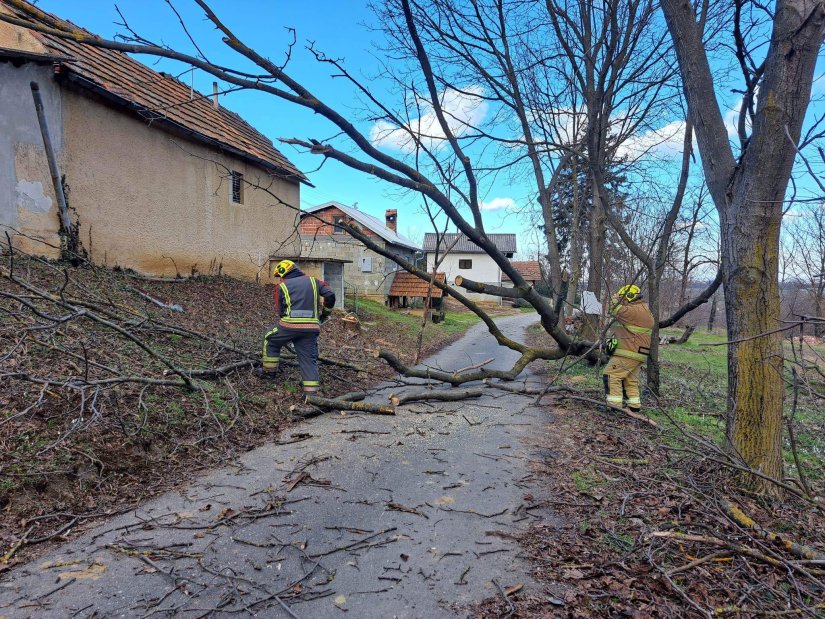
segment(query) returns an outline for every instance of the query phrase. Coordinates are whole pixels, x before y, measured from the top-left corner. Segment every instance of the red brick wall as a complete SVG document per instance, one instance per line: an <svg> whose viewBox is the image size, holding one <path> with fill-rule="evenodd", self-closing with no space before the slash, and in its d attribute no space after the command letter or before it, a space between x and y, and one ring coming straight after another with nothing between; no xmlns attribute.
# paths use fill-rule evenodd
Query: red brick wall
<svg viewBox="0 0 825 619"><path fill-rule="evenodd" d="M336 232L332 224L334 217L343 216L346 223L353 221L339 209L335 207L330 207L320 212L303 216L300 225L300 233L307 236L341 234L347 234L340 231ZM362 229L367 236L376 236L374 232L362 226L356 221L355 225Z"/></svg>

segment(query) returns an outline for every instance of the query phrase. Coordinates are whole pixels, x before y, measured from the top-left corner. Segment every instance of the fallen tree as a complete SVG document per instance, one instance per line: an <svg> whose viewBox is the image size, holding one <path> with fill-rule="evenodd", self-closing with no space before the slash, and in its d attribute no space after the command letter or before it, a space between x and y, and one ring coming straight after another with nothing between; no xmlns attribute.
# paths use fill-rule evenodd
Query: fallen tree
<svg viewBox="0 0 825 619"><path fill-rule="evenodd" d="M415 100L426 100L432 108L439 131L444 134L444 157L455 161L444 161L427 144L428 138L409 128L407 119L376 99L367 86L359 82L339 60L328 57L310 45L310 51L320 63L331 66L371 102L390 125L400 128L427 163L418 165L386 153L323 98L317 96L287 71L248 45L222 21L205 0L195 2L221 35L225 44L246 61L253 63L267 76L263 79L174 49L153 44L123 24L127 31L120 41L94 36L66 21L54 17L27 3L9 0L16 12L0 15L0 20L62 39L126 53L145 54L177 60L204 71L240 89L257 90L314 112L331 122L357 149L311 139L285 138L280 141L293 145L423 196L426 206L446 215L461 234L487 254L513 283L512 289L494 288L464 279L454 285L437 281L433 275L396 255L356 227L344 222L339 227L380 255L392 259L404 269L431 283L478 315L499 343L521 353L521 358L505 373L470 372L447 381L453 385L490 376L504 378L518 375L529 362L538 359L557 359L566 355L585 356L593 364L607 360L598 344L570 337L558 323L566 295L566 282L560 267L541 151L547 148L548 135L532 135L536 128L530 122L530 103L525 89L533 74L517 75L517 62L508 48L520 39L504 32L487 39L481 55L463 54L444 37L436 35L425 6L410 0L399 0L386 27L404 32L412 47L401 54L412 59L423 79L423 89L415 92ZM480 185L484 167L466 154L462 137L452 124L439 91L440 66L433 48L445 43L447 50L492 86L496 100L515 111L527 142L528 154L544 216L544 229L550 254L554 298L544 297L526 280L488 235L483 224ZM558 348L534 349L504 336L484 309L462 292L482 289L495 296L522 299L535 308L543 328L554 338ZM552 138L552 151L561 154L576 152L582 147ZM418 376L416 371L383 357L397 371L409 377ZM481 71L486 61L493 61L492 74ZM447 6L435 1L431 4L436 13ZM478 16L481 28L490 28L484 17ZM622 27L639 28L639 24L622 23ZM461 28L444 35L461 36ZM454 169L461 179L449 177ZM493 76L501 72L502 82ZM461 18L473 20L469 13Z"/></svg>

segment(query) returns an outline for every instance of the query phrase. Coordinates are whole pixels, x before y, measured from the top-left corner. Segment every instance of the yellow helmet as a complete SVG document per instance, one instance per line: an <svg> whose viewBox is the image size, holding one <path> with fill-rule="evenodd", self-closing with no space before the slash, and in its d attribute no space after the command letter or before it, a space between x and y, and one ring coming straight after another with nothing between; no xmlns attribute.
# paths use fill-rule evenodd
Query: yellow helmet
<svg viewBox="0 0 825 619"><path fill-rule="evenodd" d="M295 264L292 260L282 260L274 267L273 274L278 277L282 278L294 268Z"/></svg>
<svg viewBox="0 0 825 619"><path fill-rule="evenodd" d="M639 296L642 290L637 286L633 284L623 285L618 291L617 294L618 297L622 297L629 302L636 300Z"/></svg>

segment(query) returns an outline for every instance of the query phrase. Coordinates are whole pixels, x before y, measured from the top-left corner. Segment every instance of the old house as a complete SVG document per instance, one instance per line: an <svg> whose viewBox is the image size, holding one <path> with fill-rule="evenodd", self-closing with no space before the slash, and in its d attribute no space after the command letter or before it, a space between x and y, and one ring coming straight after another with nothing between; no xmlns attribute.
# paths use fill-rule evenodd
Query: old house
<svg viewBox="0 0 825 619"><path fill-rule="evenodd" d="M34 106L32 82L39 87L47 129L68 204L68 213L84 250L94 262L154 274L222 272L245 277L258 277L274 252L298 249L294 233L298 220L301 184L308 180L267 138L218 102L218 95L205 96L170 75L156 72L125 54L62 39L0 22L0 231L9 231L17 248L56 258L61 242L60 192L52 181L43 132ZM0 0L0 12L13 13L15 9Z"/></svg>
<svg viewBox="0 0 825 619"><path fill-rule="evenodd" d="M457 275L476 282L500 286L502 282L501 269L490 256L463 234L452 233L444 234L426 233L424 239L424 249L426 256L428 272L432 272L436 258L441 261L437 271L445 272L448 282L453 283ZM512 258L517 250L515 234L487 234L490 239L507 258ZM499 298L490 295L466 292L466 296L473 299L500 302Z"/></svg>
<svg viewBox="0 0 825 619"><path fill-rule="evenodd" d="M353 207L334 202L329 202L303 210L301 215L300 232L301 244L300 259L301 263L314 262L324 265L319 270L329 282L328 273L336 273L340 267L347 293L384 300L389 292L395 275L400 269L397 263L373 251L347 233L339 224L346 223L356 227L382 247L403 260L414 261L419 250L415 242L397 233L397 209L386 210L384 222Z"/></svg>

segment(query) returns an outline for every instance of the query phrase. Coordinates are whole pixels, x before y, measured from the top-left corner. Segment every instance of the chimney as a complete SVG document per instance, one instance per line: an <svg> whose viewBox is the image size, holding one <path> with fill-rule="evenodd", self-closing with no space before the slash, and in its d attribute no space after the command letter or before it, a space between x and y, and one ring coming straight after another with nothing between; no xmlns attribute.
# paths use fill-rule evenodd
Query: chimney
<svg viewBox="0 0 825 619"><path fill-rule="evenodd" d="M219 91L218 88L218 84L217 82L213 82L213 105L216 110L218 110L220 106L219 105L218 95Z"/></svg>
<svg viewBox="0 0 825 619"><path fill-rule="evenodd" d="M390 229L394 232L397 232L397 209L387 209L385 215L386 227Z"/></svg>

